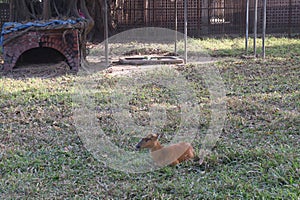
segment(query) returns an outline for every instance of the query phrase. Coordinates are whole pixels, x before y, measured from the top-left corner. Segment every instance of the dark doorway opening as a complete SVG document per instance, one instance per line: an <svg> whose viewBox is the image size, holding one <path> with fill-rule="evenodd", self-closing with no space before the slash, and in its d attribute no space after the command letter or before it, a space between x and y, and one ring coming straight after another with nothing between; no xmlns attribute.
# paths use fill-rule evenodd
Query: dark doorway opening
<svg viewBox="0 0 300 200"><path fill-rule="evenodd" d="M16 64L17 68L19 66L33 64L45 64L49 63L49 64L53 63L57 63L62 61L66 61L66 60L65 56L58 51L52 48L44 47L40 47L38 48L33 48L26 51L19 57L17 62Z"/></svg>

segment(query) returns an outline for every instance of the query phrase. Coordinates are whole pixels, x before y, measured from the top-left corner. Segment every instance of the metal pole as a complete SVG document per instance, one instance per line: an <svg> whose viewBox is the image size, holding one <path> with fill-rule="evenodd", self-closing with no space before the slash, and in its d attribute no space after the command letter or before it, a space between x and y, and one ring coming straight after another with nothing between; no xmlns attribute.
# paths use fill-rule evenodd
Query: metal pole
<svg viewBox="0 0 300 200"><path fill-rule="evenodd" d="M104 32L105 46L105 62L106 66L109 66L108 51L108 11L107 0L105 0L105 5L104 10L105 8L104 15L105 15L104 18L104 23L105 27L103 28L105 28Z"/></svg>
<svg viewBox="0 0 300 200"><path fill-rule="evenodd" d="M187 62L187 26L188 22L187 15L187 0L184 0L184 59L186 64Z"/></svg>
<svg viewBox="0 0 300 200"><path fill-rule="evenodd" d="M262 41L262 45L263 59L265 59L265 45L266 29L266 12L267 8L266 10L267 4L267 0L264 0L263 9L263 34Z"/></svg>
<svg viewBox="0 0 300 200"><path fill-rule="evenodd" d="M257 11L258 7L258 0L255 0L255 5L254 20L254 33L253 44L254 52L254 56L255 58L257 53L256 49L256 45L257 31L257 15L258 9Z"/></svg>
<svg viewBox="0 0 300 200"><path fill-rule="evenodd" d="M249 32L249 0L246 0L246 28L245 43L245 50L247 54L248 52L248 48Z"/></svg>
<svg viewBox="0 0 300 200"><path fill-rule="evenodd" d="M289 17L288 21L289 25L288 36L291 37L292 33L292 20L291 22L292 18L292 0L289 0Z"/></svg>
<svg viewBox="0 0 300 200"><path fill-rule="evenodd" d="M178 19L177 14L178 16L177 11L178 7L177 6L177 0L175 0L175 53L177 56L177 38L178 24Z"/></svg>

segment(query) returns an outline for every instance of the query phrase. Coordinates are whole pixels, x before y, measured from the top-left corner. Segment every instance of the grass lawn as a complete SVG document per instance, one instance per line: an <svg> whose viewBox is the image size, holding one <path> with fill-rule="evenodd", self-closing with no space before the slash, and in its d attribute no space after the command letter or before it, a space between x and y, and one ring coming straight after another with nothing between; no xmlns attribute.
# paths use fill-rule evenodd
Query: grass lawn
<svg viewBox="0 0 300 200"><path fill-rule="evenodd" d="M292 199L299 200L300 196L300 45L300 39L274 38L267 39L266 59L242 59L244 40L240 38L234 39L213 39L191 40L194 44L200 45L207 50L212 57L221 59L217 62L209 64L218 69L223 80L226 90L226 121L219 139L201 166L196 162L187 162L174 167L167 166L156 170L143 173L127 173L111 168L105 163L97 160L84 144L75 126L73 109L82 106L74 100L77 84L87 80L95 80L96 84L91 87L94 93L92 99L97 102L95 120L115 145L128 151L133 151L138 138L119 129L110 112L111 94L116 92L117 82L126 78L126 76L114 76L110 73L100 72L90 75L65 75L47 78L37 77L24 78L11 75L0 75L0 199L137 199ZM133 86L126 89L136 91L130 100L131 115L135 123L142 127L149 124L149 108L153 103L163 105L166 112L166 123L159 131L164 134L161 142L166 143L171 140L180 123L180 112L174 94L170 89L151 84L146 87L137 88ZM206 131L210 124L211 110L208 92L194 66L176 68L195 89L195 104L201 107L201 119L199 119L199 134L192 143L198 153L201 140L201 133Z"/></svg>

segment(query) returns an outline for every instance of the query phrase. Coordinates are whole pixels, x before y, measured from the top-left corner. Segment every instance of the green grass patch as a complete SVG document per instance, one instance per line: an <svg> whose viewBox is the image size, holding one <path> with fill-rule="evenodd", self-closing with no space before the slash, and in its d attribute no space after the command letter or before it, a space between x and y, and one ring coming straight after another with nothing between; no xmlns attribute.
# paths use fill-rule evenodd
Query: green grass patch
<svg viewBox="0 0 300 200"><path fill-rule="evenodd" d="M128 81L128 75L115 76L102 72L86 76L66 75L50 78L23 78L0 75L0 199L53 199L57 198L66 199L230 199L299 199L300 195L300 130L299 112L300 42L296 39L276 38L270 37L267 41L267 59L242 59L244 42L243 38L231 39L191 39L191 46L200 46L210 55L222 59L218 62L212 64L219 70L227 91L226 97L227 119L219 140L201 166L195 161L183 163L174 167L164 167L154 171L135 174L118 171L109 167L101 160L97 160L88 150L79 136L75 125L73 108L83 106L74 100L76 86L81 83L90 83L88 99L92 99L94 103L89 105L94 111L94 119L115 145L128 151L134 151L134 146L139 138L121 129L110 107L115 97L124 98L130 93L128 109L136 125L148 126L152 117L149 113L151 109L164 109L166 122L162 126L157 120L158 131L163 134L162 143L170 143L181 122L181 110L176 88L162 86L158 84L147 84L142 87L134 84L124 86L122 92L118 91L119 84ZM178 67L175 71L181 74L194 91L195 105L201 106L198 133L192 144L198 153L203 135L208 128L211 120L211 109L209 93L204 81L194 66ZM145 75L157 78L158 72ZM164 77L173 76L170 72L163 72ZM197 48L189 49L197 54Z"/></svg>

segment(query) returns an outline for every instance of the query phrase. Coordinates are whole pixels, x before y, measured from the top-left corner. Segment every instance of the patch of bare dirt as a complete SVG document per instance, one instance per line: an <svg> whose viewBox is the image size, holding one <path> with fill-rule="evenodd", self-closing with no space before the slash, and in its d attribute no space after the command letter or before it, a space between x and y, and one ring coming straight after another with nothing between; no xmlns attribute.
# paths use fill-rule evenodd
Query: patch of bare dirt
<svg viewBox="0 0 300 200"><path fill-rule="evenodd" d="M65 75L72 72L68 64L67 63L62 61L62 62L57 63L33 64L21 66L16 67L12 70L8 72L1 71L0 74L1 75L12 78L30 78L34 77L45 78L52 78Z"/></svg>

